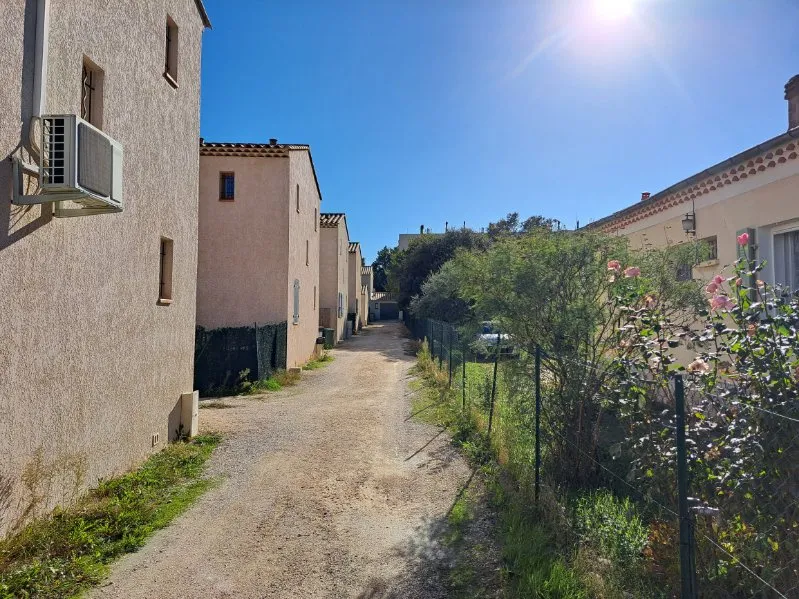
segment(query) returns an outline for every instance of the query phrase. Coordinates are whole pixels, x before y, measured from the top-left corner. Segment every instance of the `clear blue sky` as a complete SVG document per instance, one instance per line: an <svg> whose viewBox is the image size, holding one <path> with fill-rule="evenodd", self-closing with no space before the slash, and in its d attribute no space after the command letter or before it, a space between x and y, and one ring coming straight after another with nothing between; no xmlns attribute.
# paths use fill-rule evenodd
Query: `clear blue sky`
<svg viewBox="0 0 799 599"><path fill-rule="evenodd" d="M415 232L422 223L439 232L446 222L478 228L513 211L555 217L572 227L578 218L582 225L635 202L643 191L655 192L787 129L787 109L782 87L799 69L799 0L524 0L316 0L205 0L213 28L205 33L203 44L201 135L207 140L264 142L274 136L284 143L310 143L323 197L322 211L347 213L351 238L361 241L368 262L383 245L395 246L399 232ZM615 15L614 2L631 2L631 10Z"/></svg>

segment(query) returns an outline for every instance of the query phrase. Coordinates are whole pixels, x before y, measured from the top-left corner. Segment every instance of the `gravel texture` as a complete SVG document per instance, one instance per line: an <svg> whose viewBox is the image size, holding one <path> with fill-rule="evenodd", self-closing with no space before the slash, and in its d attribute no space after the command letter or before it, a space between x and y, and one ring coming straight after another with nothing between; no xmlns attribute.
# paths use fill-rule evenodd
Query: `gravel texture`
<svg viewBox="0 0 799 599"><path fill-rule="evenodd" d="M443 430L410 420L411 395L408 371L414 359L406 349L400 324L377 324L333 350L334 361L323 369L305 372L298 386L264 396L222 400L231 409L200 409L201 430L224 432L225 439L210 461L209 473L222 481L171 526L157 533L143 549L116 562L106 583L90 595L99 598L338 598L401 599L447 597L447 571L454 566L452 552L439 540L451 506L470 479L470 470Z"/></svg>

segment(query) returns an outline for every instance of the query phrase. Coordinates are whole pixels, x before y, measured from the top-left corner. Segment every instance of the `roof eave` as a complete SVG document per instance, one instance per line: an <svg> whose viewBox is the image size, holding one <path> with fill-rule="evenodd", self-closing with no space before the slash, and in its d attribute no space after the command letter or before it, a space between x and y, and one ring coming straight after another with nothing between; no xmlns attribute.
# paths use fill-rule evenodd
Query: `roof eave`
<svg viewBox="0 0 799 599"><path fill-rule="evenodd" d="M203 24L206 29L212 29L212 26L205 8L202 0L195 0L195 3L200 14Z"/></svg>
<svg viewBox="0 0 799 599"><path fill-rule="evenodd" d="M769 150L793 138L799 137L799 126L748 149L687 178L653 195L646 199L586 225L585 228L590 229L598 228L636 211L641 208L645 208L656 203L660 200L682 189L723 171L730 167Z"/></svg>

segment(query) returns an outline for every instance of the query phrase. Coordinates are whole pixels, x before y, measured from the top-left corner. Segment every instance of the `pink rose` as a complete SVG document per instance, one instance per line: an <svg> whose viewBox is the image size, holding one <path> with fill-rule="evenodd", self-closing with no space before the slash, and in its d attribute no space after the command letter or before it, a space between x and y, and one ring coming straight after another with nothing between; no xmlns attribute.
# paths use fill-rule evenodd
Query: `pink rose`
<svg viewBox="0 0 799 599"><path fill-rule="evenodd" d="M621 265L619 261L617 260L611 260L607 263L607 267L608 271L620 272L621 270Z"/></svg>
<svg viewBox="0 0 799 599"><path fill-rule="evenodd" d="M734 303L725 295L717 295L709 300L710 304L712 310L729 310L734 307Z"/></svg>
<svg viewBox="0 0 799 599"><path fill-rule="evenodd" d="M705 288L706 293L714 294L718 289L718 284L714 282L710 282Z"/></svg>
<svg viewBox="0 0 799 599"><path fill-rule="evenodd" d="M717 284L717 285L721 285L724 281L725 279L721 275L717 275L713 278L713 282Z"/></svg>
<svg viewBox="0 0 799 599"><path fill-rule="evenodd" d="M707 373L710 369L710 365L706 362L700 358L696 358L695 360L688 365L687 370L691 372Z"/></svg>
<svg viewBox="0 0 799 599"><path fill-rule="evenodd" d="M635 267L631 266L624 270L624 276L627 278L634 278L639 276L641 272L639 267Z"/></svg>
<svg viewBox="0 0 799 599"><path fill-rule="evenodd" d="M749 234L745 232L738 236L737 235L737 240L738 244L742 246L746 246L748 244L749 240Z"/></svg>

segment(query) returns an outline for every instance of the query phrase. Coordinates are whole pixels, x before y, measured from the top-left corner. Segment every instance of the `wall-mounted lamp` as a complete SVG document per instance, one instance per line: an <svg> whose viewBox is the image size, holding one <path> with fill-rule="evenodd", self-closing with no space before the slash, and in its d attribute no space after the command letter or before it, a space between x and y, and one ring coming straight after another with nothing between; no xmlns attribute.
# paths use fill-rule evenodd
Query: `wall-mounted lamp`
<svg viewBox="0 0 799 599"><path fill-rule="evenodd" d="M690 234L695 234L696 230L695 213L692 212L685 215L682 221L682 227L685 233Z"/></svg>

